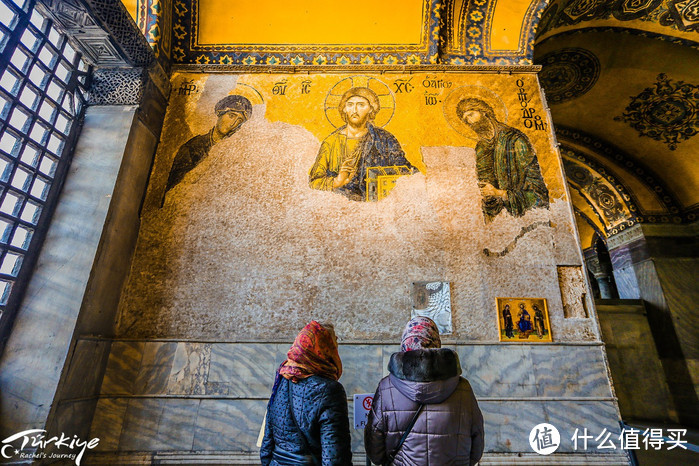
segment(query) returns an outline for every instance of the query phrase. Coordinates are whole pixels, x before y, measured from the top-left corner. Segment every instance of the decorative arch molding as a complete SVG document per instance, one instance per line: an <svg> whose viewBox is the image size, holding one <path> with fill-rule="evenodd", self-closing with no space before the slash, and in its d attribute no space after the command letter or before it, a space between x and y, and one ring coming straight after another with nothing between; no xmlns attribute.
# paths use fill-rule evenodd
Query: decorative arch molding
<svg viewBox="0 0 699 466"><path fill-rule="evenodd" d="M613 32L614 33L630 35L669 42L674 44L692 48L699 50L699 42L692 40L660 33L623 27L608 27L583 27L560 31L542 38L539 38L534 42L537 47L553 40L554 41L562 37L587 33Z"/></svg>
<svg viewBox="0 0 699 466"><path fill-rule="evenodd" d="M682 211L680 204L676 198L653 170L629 154L615 146L601 139L576 129L560 125L555 128L556 136L561 145L568 147L572 144L582 147L591 152L613 161L646 185L653 191L660 202L665 208L667 213L674 216L680 215ZM577 150L581 158L585 156ZM591 163L595 163L586 158Z"/></svg>
<svg viewBox="0 0 699 466"><path fill-rule="evenodd" d="M577 192L585 201L595 214L604 227L604 233L605 237L613 235L638 223L638 208L622 184L611 175L608 170L590 161L581 154L573 149L562 144L561 151L565 173L569 187ZM579 211L583 210L582 206L577 206Z"/></svg>
<svg viewBox="0 0 699 466"><path fill-rule="evenodd" d="M173 0L137 0L136 15L136 21L139 28L152 48L159 62L165 67L169 67L171 55L173 20L172 22L173 8Z"/></svg>
<svg viewBox="0 0 699 466"><path fill-rule="evenodd" d="M600 229L595 223L586 213L582 211L577 207L573 206L574 213L581 219L595 232L595 236L601 240L606 243L606 232ZM591 248L595 247L594 246L594 241L593 239Z"/></svg>
<svg viewBox="0 0 699 466"><path fill-rule="evenodd" d="M505 65L531 65L533 58L533 49L537 27L549 0L538 1L532 0L529 5L521 21L520 30L516 49L498 50L493 47L493 33L497 34L493 27L493 22L497 12L498 0L456 0L447 3L441 30L440 62L448 64L461 65L471 64L480 65L490 64ZM505 2L500 1L501 7Z"/></svg>
<svg viewBox="0 0 699 466"><path fill-rule="evenodd" d="M552 0L543 13L537 33L537 42L542 42L559 35L586 32L616 31L669 41L696 48L699 47L695 32L699 29L699 21L695 2L675 0Z"/></svg>

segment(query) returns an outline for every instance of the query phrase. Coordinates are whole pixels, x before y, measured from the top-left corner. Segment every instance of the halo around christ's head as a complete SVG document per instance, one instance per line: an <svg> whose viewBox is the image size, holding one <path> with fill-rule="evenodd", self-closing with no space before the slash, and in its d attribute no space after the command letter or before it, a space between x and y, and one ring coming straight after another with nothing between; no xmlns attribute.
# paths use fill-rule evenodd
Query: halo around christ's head
<svg viewBox="0 0 699 466"><path fill-rule="evenodd" d="M374 118L373 125L381 127L387 125L392 118L395 111L395 98L393 94L385 83L375 78L362 75L356 75L341 80L333 86L327 95L324 104L324 109L326 117L329 122L333 127L338 128L346 124L342 118L338 107L344 93L353 88L362 87L367 88L375 93L381 106Z"/></svg>
<svg viewBox="0 0 699 466"><path fill-rule="evenodd" d="M443 111L445 118L452 128L467 138L477 140L478 138L476 134L463 120L461 115L457 115L456 109L459 102L464 99L469 98L473 98L481 100L489 105L493 110L498 121L503 123L507 123L507 108L499 96L489 89L481 86L473 86L469 85L456 88L448 95L443 104Z"/></svg>

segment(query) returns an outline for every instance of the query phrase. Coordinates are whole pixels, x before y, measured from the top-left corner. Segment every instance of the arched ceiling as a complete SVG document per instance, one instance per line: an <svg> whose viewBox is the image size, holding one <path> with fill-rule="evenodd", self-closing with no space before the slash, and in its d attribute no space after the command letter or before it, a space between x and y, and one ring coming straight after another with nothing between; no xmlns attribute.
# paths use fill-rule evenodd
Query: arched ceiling
<svg viewBox="0 0 699 466"><path fill-rule="evenodd" d="M553 0L543 14L535 46L535 63L543 66L539 76L547 97L564 161L571 156L591 173L600 168L613 177L629 198L636 210L633 222L656 223L675 223L694 222L699 208L699 136L699 76L697 72L699 60L699 21L692 22L699 12L699 2L627 0L602 1L590 0ZM602 237L614 234L599 218L600 210L582 204L590 200L572 194L578 217L584 218L586 225L594 225ZM571 192L576 185L568 172Z"/></svg>
<svg viewBox="0 0 699 466"><path fill-rule="evenodd" d="M538 42L554 36L567 33L578 33L584 30L590 31L629 30L648 37L658 38L685 45L696 46L698 38L696 32L699 28L699 4L692 0L552 0L544 12L537 33Z"/></svg>

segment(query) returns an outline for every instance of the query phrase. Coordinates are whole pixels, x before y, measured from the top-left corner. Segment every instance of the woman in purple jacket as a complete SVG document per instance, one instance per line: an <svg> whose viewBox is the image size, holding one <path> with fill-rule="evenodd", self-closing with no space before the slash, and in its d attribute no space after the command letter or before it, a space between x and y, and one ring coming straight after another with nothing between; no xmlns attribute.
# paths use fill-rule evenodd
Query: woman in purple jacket
<svg viewBox="0 0 699 466"><path fill-rule="evenodd" d="M412 465L421 466L475 465L481 458L484 447L484 432L482 415L469 382L461 376L461 368L457 354L451 349L441 348L441 342L436 325L430 318L416 317L408 323L402 336L401 351L391 356L388 368L390 374L381 380L376 391L364 434L365 446L368 457L376 464ZM403 435L418 409L420 410L413 426L400 448L396 450Z"/></svg>

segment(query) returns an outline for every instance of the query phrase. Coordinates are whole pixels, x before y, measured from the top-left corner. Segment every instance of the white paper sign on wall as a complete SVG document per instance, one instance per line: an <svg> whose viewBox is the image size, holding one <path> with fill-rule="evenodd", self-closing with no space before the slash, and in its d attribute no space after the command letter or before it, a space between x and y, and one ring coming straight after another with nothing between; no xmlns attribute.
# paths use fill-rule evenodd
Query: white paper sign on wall
<svg viewBox="0 0 699 466"><path fill-rule="evenodd" d="M353 405L354 417L354 429L362 429L366 426L368 414L371 408L374 394L370 393L371 394L354 394L354 401Z"/></svg>

